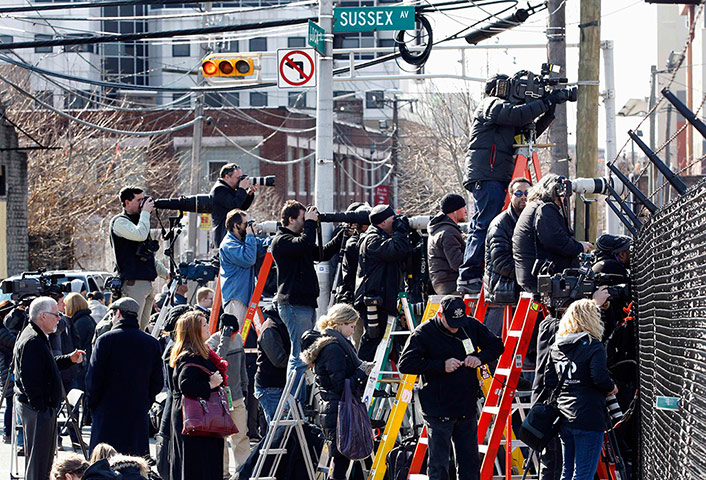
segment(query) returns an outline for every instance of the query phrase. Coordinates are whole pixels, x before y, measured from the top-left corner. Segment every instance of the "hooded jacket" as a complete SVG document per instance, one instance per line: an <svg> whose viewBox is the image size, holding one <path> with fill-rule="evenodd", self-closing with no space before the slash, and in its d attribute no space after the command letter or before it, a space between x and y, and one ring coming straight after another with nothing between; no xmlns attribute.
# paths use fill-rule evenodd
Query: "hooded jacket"
<svg viewBox="0 0 706 480"><path fill-rule="evenodd" d="M459 226L447 215L443 213L439 213L430 220L428 229L429 235L427 248L430 278L436 292L452 292L456 290L456 286L459 268L463 261L465 246L464 240Z"/></svg>
<svg viewBox="0 0 706 480"><path fill-rule="evenodd" d="M445 372L445 361L451 357L463 361L468 356L463 343L464 339L470 339L474 350L473 354L484 364L496 359L501 355L504 349L502 341L494 335L481 323L469 317L466 325L453 334L445 328L437 316L418 326L411 335L399 360L398 366L400 373L422 375L422 385L419 396L424 414L432 417L475 418L476 412L476 403L479 393L479 385L476 369L463 366L450 373Z"/></svg>
<svg viewBox="0 0 706 480"><path fill-rule="evenodd" d="M564 420L570 427L583 430L601 431L605 429L607 416L606 403L606 394L613 389L614 385L606 365L606 353L604 345L586 332L558 336L550 351L550 360L547 364L545 374L545 386L550 391L555 388L565 369L568 365L570 370L559 392L558 399L558 407Z"/></svg>
<svg viewBox="0 0 706 480"><path fill-rule="evenodd" d="M513 232L519 216L510 205L506 210L501 213L492 220L488 229L485 242L485 268L483 282L486 300L492 304L516 304L519 297L519 286L516 281L512 242Z"/></svg>

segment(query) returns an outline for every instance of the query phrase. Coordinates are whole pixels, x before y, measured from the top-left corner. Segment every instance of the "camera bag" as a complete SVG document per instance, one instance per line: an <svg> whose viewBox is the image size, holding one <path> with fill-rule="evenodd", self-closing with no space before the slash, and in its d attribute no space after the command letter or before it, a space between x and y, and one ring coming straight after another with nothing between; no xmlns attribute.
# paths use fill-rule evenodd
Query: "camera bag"
<svg viewBox="0 0 706 480"><path fill-rule="evenodd" d="M560 380L547 401L543 402L537 402L532 406L522 424L517 435L519 439L537 452L541 452L546 446L558 433L561 416L557 405L557 400L558 394L568 374L569 368L567 367L564 371Z"/></svg>

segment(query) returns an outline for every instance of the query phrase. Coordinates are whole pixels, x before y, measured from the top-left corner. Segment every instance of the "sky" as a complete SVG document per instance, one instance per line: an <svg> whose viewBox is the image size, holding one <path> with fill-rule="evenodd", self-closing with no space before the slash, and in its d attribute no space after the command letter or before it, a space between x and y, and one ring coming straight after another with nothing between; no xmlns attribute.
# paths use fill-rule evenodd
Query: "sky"
<svg viewBox="0 0 706 480"><path fill-rule="evenodd" d="M640 0L611 0L601 2L601 39L614 41L614 55L616 112L631 98L643 98L649 96L650 80L650 66L657 61L657 6ZM527 69L539 74L541 63L546 62L546 49L503 49L466 51L467 76L486 77L495 73L511 74L519 70ZM524 24L484 42L479 45L546 44L547 11L530 16ZM432 24L434 28L435 40L456 32L473 21L481 19L485 14L476 8L433 15ZM426 72L447 71L453 66L460 75L460 54L456 51L433 51L425 68ZM567 44L578 43L580 34L579 28L580 0L566 0ZM481 84L449 80L438 80L434 82L441 91L449 91L469 88L480 96ZM617 118L617 148L621 148L627 139L627 130L636 126L640 118ZM567 67L564 75L571 81L577 81L579 52L577 48L567 48ZM569 132L569 144L575 144L576 103L569 105L568 114ZM605 114L601 100L599 110L599 148L605 147ZM603 59L601 58L601 92L605 89L603 74ZM446 45L464 45L466 41L460 40ZM675 45L672 49L680 51L683 45ZM648 136L648 127L646 122L642 128Z"/></svg>

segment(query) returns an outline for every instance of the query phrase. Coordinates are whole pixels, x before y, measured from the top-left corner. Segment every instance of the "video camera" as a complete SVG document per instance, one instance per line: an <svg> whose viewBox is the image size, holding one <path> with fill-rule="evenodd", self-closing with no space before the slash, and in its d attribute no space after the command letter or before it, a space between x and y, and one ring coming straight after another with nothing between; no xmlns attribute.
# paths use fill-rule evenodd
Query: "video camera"
<svg viewBox="0 0 706 480"><path fill-rule="evenodd" d="M511 77L506 79L498 79L495 88L495 96L505 99L513 103L520 104L530 101L544 98L557 86L568 83L568 79L561 77L550 77L550 73L554 70L554 66L545 62L542 66L540 75L535 74L527 70L521 70ZM575 86L571 88L565 88L569 101L574 102L578 100L578 90Z"/></svg>
<svg viewBox="0 0 706 480"><path fill-rule="evenodd" d="M179 274L186 280L195 281L199 283L206 283L214 280L220 269L209 261L205 260L195 260L194 262L190 263L183 262L179 264Z"/></svg>
<svg viewBox="0 0 706 480"><path fill-rule="evenodd" d="M13 301L17 301L44 296L56 297L71 292L71 283L59 284L58 280L66 277L62 274L44 274L45 270L41 269L35 272L23 272L20 279L8 280L3 281L0 285L0 289L5 293L11 293L11 297Z"/></svg>
<svg viewBox="0 0 706 480"><path fill-rule="evenodd" d="M628 284L615 284L616 280L620 282L624 277L618 274L606 274L594 273L592 268L595 258L593 254L579 254L581 264L579 268L569 268L558 274L553 274L553 263L547 260L538 267L537 283L538 291L542 297L542 302L551 308L559 310L567 308L572 301L584 298L591 298L598 287L608 285L609 300L625 300L631 296Z"/></svg>

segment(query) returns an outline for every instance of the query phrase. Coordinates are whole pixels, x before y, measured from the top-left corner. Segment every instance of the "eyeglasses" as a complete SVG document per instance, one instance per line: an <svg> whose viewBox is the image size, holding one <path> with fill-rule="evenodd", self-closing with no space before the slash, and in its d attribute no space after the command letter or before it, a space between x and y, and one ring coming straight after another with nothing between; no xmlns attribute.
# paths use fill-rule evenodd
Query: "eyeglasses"
<svg viewBox="0 0 706 480"><path fill-rule="evenodd" d="M528 196L528 192L524 191L518 191L513 193L514 196L519 198L520 197L524 196L526 197Z"/></svg>
<svg viewBox="0 0 706 480"><path fill-rule="evenodd" d="M42 312L53 316L56 316L58 319L60 316L60 314L52 312Z"/></svg>

